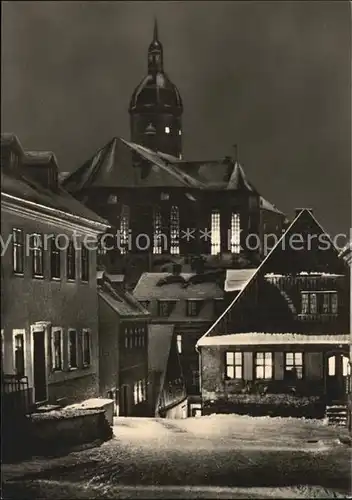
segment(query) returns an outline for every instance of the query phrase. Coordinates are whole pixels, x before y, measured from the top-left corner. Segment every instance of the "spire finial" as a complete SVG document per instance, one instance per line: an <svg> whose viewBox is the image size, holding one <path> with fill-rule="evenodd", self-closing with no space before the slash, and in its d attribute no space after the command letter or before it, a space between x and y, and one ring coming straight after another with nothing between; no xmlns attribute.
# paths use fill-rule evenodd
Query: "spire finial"
<svg viewBox="0 0 352 500"><path fill-rule="evenodd" d="M238 161L238 145L236 142L232 147L234 151L234 158L236 164Z"/></svg>
<svg viewBox="0 0 352 500"><path fill-rule="evenodd" d="M157 19L158 18L154 17L154 28L153 41L158 41L158 26Z"/></svg>

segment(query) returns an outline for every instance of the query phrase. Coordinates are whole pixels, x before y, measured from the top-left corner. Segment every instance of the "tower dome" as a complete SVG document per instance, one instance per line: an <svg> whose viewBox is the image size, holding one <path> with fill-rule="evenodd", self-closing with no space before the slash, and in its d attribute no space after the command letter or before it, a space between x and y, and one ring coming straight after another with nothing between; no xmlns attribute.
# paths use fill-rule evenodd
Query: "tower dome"
<svg viewBox="0 0 352 500"><path fill-rule="evenodd" d="M181 125L181 118L183 110L182 100L178 90L164 71L163 58L163 48L158 36L158 26L155 20L153 41L149 44L148 55L148 73L133 92L130 102L129 109L131 120L131 140L156 150L176 156L181 158L181 138L182 132ZM151 128L155 129L155 134L150 133Z"/></svg>

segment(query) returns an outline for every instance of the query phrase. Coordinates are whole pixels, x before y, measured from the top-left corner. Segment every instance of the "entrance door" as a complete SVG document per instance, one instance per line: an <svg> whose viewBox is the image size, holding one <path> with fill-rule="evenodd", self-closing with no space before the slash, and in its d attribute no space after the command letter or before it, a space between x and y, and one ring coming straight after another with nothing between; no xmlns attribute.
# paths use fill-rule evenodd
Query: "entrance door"
<svg viewBox="0 0 352 500"><path fill-rule="evenodd" d="M120 416L129 416L129 388L127 385L123 385L120 392Z"/></svg>
<svg viewBox="0 0 352 500"><path fill-rule="evenodd" d="M327 361L327 369L326 386L327 396L329 400L341 400L345 399L346 395L346 389L348 370L349 358L340 353L338 354L332 354L328 356Z"/></svg>
<svg viewBox="0 0 352 500"><path fill-rule="evenodd" d="M33 372L34 394L35 402L41 402L46 401L47 397L47 390L46 367L45 344L45 329L33 332Z"/></svg>

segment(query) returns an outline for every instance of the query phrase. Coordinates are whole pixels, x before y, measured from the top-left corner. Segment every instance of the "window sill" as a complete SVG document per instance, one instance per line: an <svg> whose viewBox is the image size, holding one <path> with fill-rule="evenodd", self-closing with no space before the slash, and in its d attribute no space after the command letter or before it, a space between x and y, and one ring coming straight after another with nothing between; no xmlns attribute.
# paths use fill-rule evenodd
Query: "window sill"
<svg viewBox="0 0 352 500"><path fill-rule="evenodd" d="M61 368L54 368L53 370L52 368L52 373L62 373L63 371L63 369Z"/></svg>
<svg viewBox="0 0 352 500"><path fill-rule="evenodd" d="M75 283L76 282L76 278L67 278L67 282L70 283Z"/></svg>
<svg viewBox="0 0 352 500"><path fill-rule="evenodd" d="M90 363L88 364L83 364L82 369L87 369L91 368L91 364Z"/></svg>
<svg viewBox="0 0 352 500"><path fill-rule="evenodd" d="M79 370L78 369L78 367L68 367L68 371L70 372Z"/></svg>
<svg viewBox="0 0 352 500"><path fill-rule="evenodd" d="M61 280L61 276L60 278L56 277L51 277L51 281L60 282Z"/></svg>
<svg viewBox="0 0 352 500"><path fill-rule="evenodd" d="M44 276L42 275L32 275L32 278L35 279L44 280Z"/></svg>
<svg viewBox="0 0 352 500"><path fill-rule="evenodd" d="M81 283L85 284L89 284L89 280L85 280L81 279Z"/></svg>
<svg viewBox="0 0 352 500"><path fill-rule="evenodd" d="M17 272L13 271L13 276L20 277L24 277L24 272Z"/></svg>

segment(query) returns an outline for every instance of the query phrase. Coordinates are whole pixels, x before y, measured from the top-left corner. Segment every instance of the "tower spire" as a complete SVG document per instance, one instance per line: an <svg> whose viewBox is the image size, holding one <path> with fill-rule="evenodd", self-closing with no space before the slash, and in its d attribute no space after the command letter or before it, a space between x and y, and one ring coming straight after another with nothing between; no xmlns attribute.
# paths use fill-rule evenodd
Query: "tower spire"
<svg viewBox="0 0 352 500"><path fill-rule="evenodd" d="M158 18L154 17L154 26L153 41L158 41L158 26L157 19Z"/></svg>

